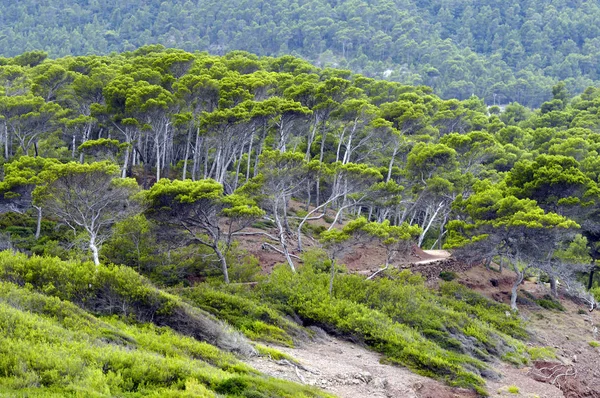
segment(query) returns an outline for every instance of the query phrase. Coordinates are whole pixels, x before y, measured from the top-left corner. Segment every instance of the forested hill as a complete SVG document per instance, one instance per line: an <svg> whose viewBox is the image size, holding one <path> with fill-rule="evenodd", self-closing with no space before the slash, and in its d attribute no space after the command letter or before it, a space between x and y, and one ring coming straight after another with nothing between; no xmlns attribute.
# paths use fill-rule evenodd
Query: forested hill
<svg viewBox="0 0 600 398"><path fill-rule="evenodd" d="M69 55L100 54L130 50L146 44L158 43L191 51L199 50L219 54L238 49L261 55L298 55L318 65L329 65L348 69L370 76L390 79L409 84L424 84L432 87L441 97L465 99L475 94L490 104L504 104L514 101L531 106L538 106L549 98L550 88L560 80L566 80L569 91L576 93L600 80L600 71L597 66L600 55L600 5L595 1L553 1L513 0L501 2L489 0L388 0L350 1L332 0L290 1L179 0L166 2L155 0L141 1L53 0L41 2L32 0L16 1L1 0L0 21L0 54L8 57L27 50L45 49L53 57Z"/></svg>
<svg viewBox="0 0 600 398"><path fill-rule="evenodd" d="M42 52L28 52L6 60L0 67L0 241L0 257L0 332L0 394L77 395L177 396L328 397L319 390L263 377L230 355L194 340L199 339L236 354L281 355L250 344L249 339L293 345L315 334L301 325L320 325L324 330L362 342L384 355L387 363L403 365L418 373L487 395L486 380L498 377L491 364L500 359L522 365L554 354L552 349L527 346L527 333L517 314L520 285L527 276L549 281L549 294L567 293L594 306L600 298L596 261L600 258L600 89L591 87L571 99L563 82L552 87L540 109L532 111L519 104L487 107L480 98L442 100L428 87L372 79L340 69L318 68L295 56L261 57L240 51L218 56L150 45L125 53L46 59ZM420 248L448 248L461 264L498 264L511 270L505 287L512 307L489 301L455 282L441 283L436 291L428 288L423 277L399 270L421 253ZM371 277L352 274L348 257L354 258ZM452 280L457 274L445 268L433 276ZM282 264L270 270L262 256Z"/></svg>

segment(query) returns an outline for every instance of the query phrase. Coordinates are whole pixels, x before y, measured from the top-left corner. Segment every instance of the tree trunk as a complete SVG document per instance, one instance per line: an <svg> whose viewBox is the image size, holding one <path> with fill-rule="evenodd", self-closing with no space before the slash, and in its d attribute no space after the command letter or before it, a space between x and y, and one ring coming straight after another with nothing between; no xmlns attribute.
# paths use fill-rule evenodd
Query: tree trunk
<svg viewBox="0 0 600 398"><path fill-rule="evenodd" d="M511 309L514 311L518 311L517 304L518 288L524 278L524 275L525 271L517 271L516 269L516 265L512 265L515 267L515 271L517 274L517 278L516 278L511 290Z"/></svg>
<svg viewBox="0 0 600 398"><path fill-rule="evenodd" d="M225 257L224 255L216 244L213 248L221 264L221 268L224 276L224 280L226 284L230 283L228 272L227 262Z"/></svg>
<svg viewBox="0 0 600 398"><path fill-rule="evenodd" d="M333 290L333 286L335 274L335 258L332 258L331 261L331 271L330 276L329 291L329 295L332 296Z"/></svg>
<svg viewBox="0 0 600 398"><path fill-rule="evenodd" d="M161 155L160 148L160 140L158 136L157 136L155 140L154 139L155 143L156 149L155 147L156 153L156 181L157 183L160 179L160 159Z"/></svg>
<svg viewBox="0 0 600 398"><path fill-rule="evenodd" d="M596 268L595 261L596 261L595 258L592 258L591 267L589 275L588 284L587 288L588 290L592 289L593 285L594 273Z"/></svg>
<svg viewBox="0 0 600 398"><path fill-rule="evenodd" d="M292 271L296 273L295 267L288 250L286 237L285 236L285 229L282 223L278 213L278 208L277 203L274 207L274 213L275 219L278 229L278 237L285 257Z"/></svg>
<svg viewBox="0 0 600 398"><path fill-rule="evenodd" d="M254 136L255 132L253 127L253 130L250 137L249 146L247 154L247 158L246 173L245 180L247 183L250 177L250 172L251 156L253 144Z"/></svg>
<svg viewBox="0 0 600 398"><path fill-rule="evenodd" d="M90 238L89 247L92 253L93 261L96 266L100 265L98 248L95 241L96 239L94 235L93 234Z"/></svg>
<svg viewBox="0 0 600 398"><path fill-rule="evenodd" d="M429 220L426 226L423 230L418 239L417 247L421 247L422 244L426 234L437 216L443 205L443 202L440 202L440 203L435 211Z"/></svg>
<svg viewBox="0 0 600 398"><path fill-rule="evenodd" d="M386 182L389 182L391 178L394 161L398 150L398 145L395 146L397 147L395 147L388 166L388 171L386 179Z"/></svg>
<svg viewBox="0 0 600 398"><path fill-rule="evenodd" d="M189 128L188 134L186 142L186 146L184 158L184 162L182 174L182 180L185 180L186 178L187 171L187 167L191 142L191 137L193 129Z"/></svg>
<svg viewBox="0 0 600 398"><path fill-rule="evenodd" d="M121 173L121 178L125 178L127 175L129 161L130 155L130 149L129 142L127 141L125 142L128 144L125 151L123 165Z"/></svg>
<svg viewBox="0 0 600 398"><path fill-rule="evenodd" d="M75 158L76 150L76 134L73 134L72 137L72 156L73 160Z"/></svg>
<svg viewBox="0 0 600 398"><path fill-rule="evenodd" d="M200 145L200 140L199 129L198 127L196 134L196 138L195 142L193 158L192 175L192 181L196 181L198 171L199 167L198 161L199 159Z"/></svg>
<svg viewBox="0 0 600 398"><path fill-rule="evenodd" d="M35 235L35 239L38 240L40 238L41 232L42 211L42 207L34 206L32 207L36 208L38 213L37 218L36 231Z"/></svg>
<svg viewBox="0 0 600 398"><path fill-rule="evenodd" d="M309 136L307 140L307 150L305 156L305 160L309 161L311 157L311 150L312 144L314 140L319 123L319 118L317 114L315 112L315 121L313 127Z"/></svg>
<svg viewBox="0 0 600 398"><path fill-rule="evenodd" d="M557 281L557 280L553 275L549 275L549 279L550 283L551 294L554 298L558 298Z"/></svg>

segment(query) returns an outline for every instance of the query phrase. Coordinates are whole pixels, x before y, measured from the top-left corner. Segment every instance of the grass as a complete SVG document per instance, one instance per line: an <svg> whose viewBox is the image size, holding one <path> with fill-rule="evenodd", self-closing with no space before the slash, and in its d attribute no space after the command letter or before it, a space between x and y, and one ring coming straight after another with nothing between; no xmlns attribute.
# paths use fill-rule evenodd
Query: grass
<svg viewBox="0 0 600 398"><path fill-rule="evenodd" d="M519 394L520 390L519 387L512 385L510 386L508 386L507 391L512 394Z"/></svg>
<svg viewBox="0 0 600 398"><path fill-rule="evenodd" d="M293 363L297 363L297 360L291 356L276 349L259 344L254 344L260 356L268 357L274 360L281 360L285 359Z"/></svg>
<svg viewBox="0 0 600 398"><path fill-rule="evenodd" d="M532 360L549 359L553 359L557 358L555 349L551 347L527 347L527 351L531 359Z"/></svg>
<svg viewBox="0 0 600 398"><path fill-rule="evenodd" d="M549 310L554 310L564 312L565 310L564 306L555 298L548 294L546 294L540 298L535 297L534 295L526 291L523 291L525 301L526 300L530 300L534 303L543 308Z"/></svg>

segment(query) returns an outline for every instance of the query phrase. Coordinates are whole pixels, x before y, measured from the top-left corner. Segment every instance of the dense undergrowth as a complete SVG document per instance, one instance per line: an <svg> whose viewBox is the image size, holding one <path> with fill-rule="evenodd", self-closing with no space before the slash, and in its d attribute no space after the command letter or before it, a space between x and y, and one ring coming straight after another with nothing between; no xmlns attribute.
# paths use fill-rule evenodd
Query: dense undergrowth
<svg viewBox="0 0 600 398"><path fill-rule="evenodd" d="M205 342L181 334L166 326L159 326L161 317L186 306L177 299L151 286L134 272L122 267L92 267L51 258L27 257L3 251L0 255L0 268L4 282L0 282L0 331L3 337L0 341L0 394L27 394L31 396L110 396L203 397L226 396L263 397L307 397L328 396L318 391L292 383L265 377L243 363L234 355ZM113 309L111 315L93 300L108 300L109 290L113 299L120 299L119 307L127 309L127 313ZM145 317L154 302L154 318L144 319L142 313ZM249 344L238 337L240 346ZM188 322L194 327L194 319L190 315ZM212 326L223 324L212 319ZM222 333L236 335L230 329Z"/></svg>
<svg viewBox="0 0 600 398"><path fill-rule="evenodd" d="M438 292L426 288L422 277L406 272L389 272L385 277L370 282L356 275L339 275L335 278L333 297L328 294L329 275L327 269L307 261L297 274L284 267L276 268L268 280L252 288L245 286L230 286L221 290L203 285L176 290L186 301L230 322L246 334L249 338L288 345L307 337L289 320L299 318L305 326L318 326L330 333L370 347L384 354L387 362L406 366L419 374L444 380L451 385L472 388L485 395L484 379L498 377L493 368L493 362L500 359L517 364L527 364L530 359L553 355L551 351L528 347L522 342L528 335L520 318L505 305L493 302L455 282L443 283Z"/></svg>
<svg viewBox="0 0 600 398"><path fill-rule="evenodd" d="M492 363L499 359L525 365L531 358L552 353L528 348L521 340L527 337L522 321L504 305L492 302L454 282L443 283L438 291L427 288L421 277L407 272L389 271L385 277L370 281L356 275L336 274L332 296L328 293L329 274L325 266L309 261L295 274L286 267L277 267L269 278L254 285L223 286L205 283L186 288L173 288L166 294L129 267L99 265L5 252L0 252L0 329L5 337L0 344L0 384L7 393L18 390L45 395L121 396L213 396L217 394L252 397L300 396L319 396L318 391L264 377L239 361L234 354L269 353L260 345L253 346L246 338L289 346L310 338L313 331L307 326L318 326L328 332L370 347L381 353L389 363L403 365L420 374L443 380L451 385L471 388L485 396L485 378L496 377Z"/></svg>

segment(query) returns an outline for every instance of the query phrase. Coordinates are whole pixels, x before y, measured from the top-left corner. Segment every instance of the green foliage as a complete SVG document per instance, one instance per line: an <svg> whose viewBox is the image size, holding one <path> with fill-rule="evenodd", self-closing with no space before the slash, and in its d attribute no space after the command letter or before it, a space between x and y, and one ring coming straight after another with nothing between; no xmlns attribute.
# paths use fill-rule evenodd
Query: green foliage
<svg viewBox="0 0 600 398"><path fill-rule="evenodd" d="M2 356L0 367L2 393L10 394L27 392L33 396L81 396L125 395L130 396L149 396L157 393L161 396L213 397L233 380L239 380L245 389L267 396L297 396L310 397L327 396L315 390L290 383L258 376L256 371L238 361L235 357L208 344L178 334L167 328L147 324L127 323L117 318L98 318L68 302L33 292L4 281L0 286L0 325L4 335L0 349Z"/></svg>
<svg viewBox="0 0 600 398"><path fill-rule="evenodd" d="M427 84L445 97L467 99L474 93L490 104L506 104L516 101L531 106L553 99L560 110L568 91L579 91L598 80L598 72L593 66L599 51L594 41L598 34L593 22L600 12L596 3L583 8L571 3L554 4L551 9L534 4L508 3L501 6L491 1L469 2L458 8L440 1L393 3L378 1L367 5L318 1L310 9L291 1L263 5L247 4L242 13L235 2L191 2L175 1L167 4L152 2L142 8L111 1L99 5L92 3L84 5L62 0L51 5L40 5L34 18L30 16L32 2L3 4L6 14L1 44L4 56L14 56L26 48L44 48L54 57L60 56L129 51L128 56L152 56L175 43L188 51L210 51L220 53L236 50L228 56L228 67L240 73L252 73L261 62L243 51L272 56L296 54L321 66L337 65L373 76L419 85ZM149 64L174 80L190 67L190 57L185 54L172 54ZM0 64L41 67L48 54L43 51L30 51L11 59L1 58ZM307 73L315 68L305 61L289 57L273 64L273 71ZM63 69L86 71L86 64L74 62ZM558 80L566 80L567 87L559 85ZM319 101L326 108L328 101Z"/></svg>
<svg viewBox="0 0 600 398"><path fill-rule="evenodd" d="M220 319L224 319L243 333L250 339L276 343L288 346L293 346L294 340L307 338L307 334L299 326L285 318L282 314L268 306L254 301L241 295L236 295L235 291L229 292L217 290L207 285L174 291L180 296L193 305L213 314Z"/></svg>
<svg viewBox="0 0 600 398"><path fill-rule="evenodd" d="M548 347L527 347L527 351L533 361L543 359L555 359L556 357L556 353L554 348Z"/></svg>
<svg viewBox="0 0 600 398"><path fill-rule="evenodd" d="M541 298L535 300L537 304L546 309L552 310L565 311L564 307L560 302L549 295L545 295Z"/></svg>
<svg viewBox="0 0 600 398"><path fill-rule="evenodd" d="M20 286L29 286L39 292L73 302L94 313L105 315L117 315L128 316L140 322L153 322L158 325L166 325L181 333L202 339L233 351L244 353L252 352L252 348L243 340L239 340L236 333L206 313L183 303L179 299L156 288L132 269L124 266L108 266L72 261L62 261L57 258L46 258L34 256L28 259L25 255L5 251L0 253L0 279L14 283Z"/></svg>
<svg viewBox="0 0 600 398"><path fill-rule="evenodd" d="M439 295L425 288L422 278L406 273L390 273L391 277L368 282L358 276L340 275L334 283L334 296L329 296L327 289L328 277L325 273L316 272L306 263L296 275L282 268L276 269L268 282L261 286L259 296L274 302L283 302L303 319L331 331L362 341L386 355L388 361L405 365L417 372L432 377L440 377L455 385L468 386L481 391L482 380L477 375L488 371L484 363L466 354L474 355L484 360L492 356L502 356L508 353L526 362L527 358L523 345L508 334L521 338L527 335L519 319L515 315L506 316L508 307L490 301L457 284L444 284Z"/></svg>
<svg viewBox="0 0 600 398"><path fill-rule="evenodd" d="M454 272L450 271L441 271L439 275L440 279L449 282L457 278L458 275Z"/></svg>
<svg viewBox="0 0 600 398"><path fill-rule="evenodd" d="M587 343L591 346L591 347L596 348L600 347L600 343L596 341L591 341Z"/></svg>

